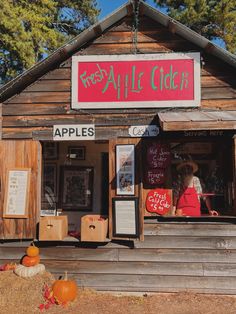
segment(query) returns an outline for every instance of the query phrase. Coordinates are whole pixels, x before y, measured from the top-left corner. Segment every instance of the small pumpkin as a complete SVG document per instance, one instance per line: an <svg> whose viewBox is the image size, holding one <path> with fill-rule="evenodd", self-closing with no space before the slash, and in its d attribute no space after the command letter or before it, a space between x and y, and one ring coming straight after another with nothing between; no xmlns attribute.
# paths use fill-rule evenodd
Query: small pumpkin
<svg viewBox="0 0 236 314"><path fill-rule="evenodd" d="M53 294L56 300L59 304L66 304L67 302L74 301L77 295L78 291L77 285L75 281L71 280L68 280L67 273L68 272L65 272L65 276L63 280L56 280L53 284L52 288Z"/></svg>
<svg viewBox="0 0 236 314"><path fill-rule="evenodd" d="M42 264L38 264L34 266L28 267L27 267L23 265L19 264L19 266L18 264L14 270L14 273L19 276L24 278L28 278L44 272L45 270L45 266Z"/></svg>
<svg viewBox="0 0 236 314"><path fill-rule="evenodd" d="M40 256L39 255L31 257L32 256L25 255L22 259L22 260L21 264L27 267L35 266L35 265L39 264L40 260Z"/></svg>
<svg viewBox="0 0 236 314"><path fill-rule="evenodd" d="M26 254L31 257L34 257L39 255L39 248L32 243L26 250Z"/></svg>
<svg viewBox="0 0 236 314"><path fill-rule="evenodd" d="M14 270L16 267L17 266L16 263L7 263L5 264L0 266L0 271L5 271Z"/></svg>

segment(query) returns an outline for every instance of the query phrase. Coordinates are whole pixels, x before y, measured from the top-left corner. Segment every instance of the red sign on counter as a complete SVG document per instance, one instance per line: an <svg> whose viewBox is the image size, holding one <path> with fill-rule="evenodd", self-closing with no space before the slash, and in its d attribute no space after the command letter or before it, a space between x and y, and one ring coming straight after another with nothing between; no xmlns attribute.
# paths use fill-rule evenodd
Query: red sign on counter
<svg viewBox="0 0 236 314"><path fill-rule="evenodd" d="M135 55L77 56L72 57L72 108L107 108L111 109L122 108L149 107L167 107L174 106L183 107L200 105L200 57L199 53L170 53L166 54Z"/></svg>
<svg viewBox="0 0 236 314"><path fill-rule="evenodd" d="M147 211L152 213L156 213L160 215L165 215L171 209L172 197L172 190L168 189L159 189L159 188L150 191L147 196L146 203L146 207Z"/></svg>
<svg viewBox="0 0 236 314"><path fill-rule="evenodd" d="M153 143L152 145L147 148L147 160L149 168L153 169L154 168L166 168L169 166L171 159L171 152L169 146L166 144L157 143Z"/></svg>

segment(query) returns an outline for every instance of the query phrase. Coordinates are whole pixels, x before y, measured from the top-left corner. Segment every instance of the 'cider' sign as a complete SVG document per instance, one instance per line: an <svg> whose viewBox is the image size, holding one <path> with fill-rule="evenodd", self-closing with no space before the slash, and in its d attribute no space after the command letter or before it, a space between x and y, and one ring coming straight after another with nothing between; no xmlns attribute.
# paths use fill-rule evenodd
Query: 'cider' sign
<svg viewBox="0 0 236 314"><path fill-rule="evenodd" d="M171 161L171 153L169 145L160 143L153 143L152 145L148 147L147 152L147 163L150 169L159 168L167 168L169 165Z"/></svg>
<svg viewBox="0 0 236 314"><path fill-rule="evenodd" d="M176 106L174 107L200 106L200 53L169 53L167 54L134 55L76 56L72 57L72 108L105 108L114 109L118 108L167 107Z"/></svg>
<svg viewBox="0 0 236 314"><path fill-rule="evenodd" d="M168 189L155 189L153 190L152 190L148 193L146 201L146 207L147 211L152 213L156 213L160 215L164 215L168 213L170 211L172 202L172 190Z"/></svg>
<svg viewBox="0 0 236 314"><path fill-rule="evenodd" d="M73 124L69 125L54 125L53 128L53 140L63 141L68 140L94 140L95 138L95 126L91 124L87 125L82 125Z"/></svg>

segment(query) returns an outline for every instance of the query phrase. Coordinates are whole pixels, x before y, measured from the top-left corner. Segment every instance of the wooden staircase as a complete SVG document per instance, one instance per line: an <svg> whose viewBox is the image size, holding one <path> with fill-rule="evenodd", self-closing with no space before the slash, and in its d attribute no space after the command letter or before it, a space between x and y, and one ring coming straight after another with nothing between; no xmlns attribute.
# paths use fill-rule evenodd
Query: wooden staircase
<svg viewBox="0 0 236 314"><path fill-rule="evenodd" d="M77 280L79 286L92 288L103 291L150 292L167 292L188 291L201 293L236 294L236 225L232 222L187 222L183 221L159 222L155 221L145 222L145 241L98 243L86 243L65 241L58 243L39 242L41 257L41 262L45 264L47 270L51 272L57 277L67 269L71 277ZM11 261L18 262L24 253L24 248L28 245L27 241L0 244L0 264Z"/></svg>

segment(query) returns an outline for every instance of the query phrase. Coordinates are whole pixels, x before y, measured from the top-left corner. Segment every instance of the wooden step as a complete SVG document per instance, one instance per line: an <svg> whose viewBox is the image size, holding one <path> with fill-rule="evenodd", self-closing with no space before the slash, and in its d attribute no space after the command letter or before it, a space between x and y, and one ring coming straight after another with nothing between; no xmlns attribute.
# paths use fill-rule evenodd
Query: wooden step
<svg viewBox="0 0 236 314"><path fill-rule="evenodd" d="M133 249L135 250L119 250L119 261L125 261L129 262L134 261L157 262L193 262L226 263L236 263L236 250L219 250L197 249L137 249L139 250Z"/></svg>
<svg viewBox="0 0 236 314"><path fill-rule="evenodd" d="M184 236L160 235L162 236L146 236L144 242L136 241L134 246L138 249L139 248L178 248L182 248L205 249L236 249L236 237L230 236L223 236Z"/></svg>
<svg viewBox="0 0 236 314"><path fill-rule="evenodd" d="M185 236L217 236L215 237L224 236L236 236L236 224L202 223L183 223L179 222L173 223L156 223L146 222L144 225L144 236L153 235L162 235Z"/></svg>
<svg viewBox="0 0 236 314"><path fill-rule="evenodd" d="M150 275L167 275L190 276L214 276L225 277L227 276L236 277L236 263L230 263L226 264L220 263L202 263L190 262L192 263L184 262L180 263L172 262L115 262L73 261L67 261L66 263L63 261L41 261L46 265L46 269L53 273L57 273L59 271L63 272L68 269L70 273L77 274L105 274Z"/></svg>
<svg viewBox="0 0 236 314"><path fill-rule="evenodd" d="M235 294L236 292L236 277L213 277L191 276L144 275L131 275L123 274L125 275L115 274L72 274L72 276L78 283L79 287L87 287L104 291L120 291L163 292L175 292L180 291L204 293ZM62 274L55 274L55 276L60 275Z"/></svg>

